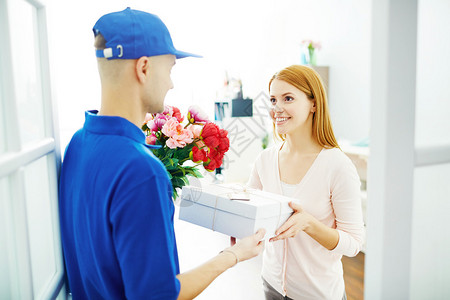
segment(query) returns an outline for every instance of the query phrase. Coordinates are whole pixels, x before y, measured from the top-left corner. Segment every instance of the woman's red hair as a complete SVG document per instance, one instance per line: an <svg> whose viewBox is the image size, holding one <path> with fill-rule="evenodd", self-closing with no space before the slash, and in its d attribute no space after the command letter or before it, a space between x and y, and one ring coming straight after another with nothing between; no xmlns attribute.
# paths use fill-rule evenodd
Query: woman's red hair
<svg viewBox="0 0 450 300"><path fill-rule="evenodd" d="M316 108L316 112L313 113L312 130L313 136L322 147L329 148L339 148L338 144L333 131L331 121L329 114L328 104L326 92L319 74L316 71L309 67L301 65L293 65L281 70L272 77L269 83L269 93L272 81L276 79L284 81L290 84L300 90L307 95L308 99L315 102ZM274 123L274 135L278 138L284 141L286 136L276 132Z"/></svg>

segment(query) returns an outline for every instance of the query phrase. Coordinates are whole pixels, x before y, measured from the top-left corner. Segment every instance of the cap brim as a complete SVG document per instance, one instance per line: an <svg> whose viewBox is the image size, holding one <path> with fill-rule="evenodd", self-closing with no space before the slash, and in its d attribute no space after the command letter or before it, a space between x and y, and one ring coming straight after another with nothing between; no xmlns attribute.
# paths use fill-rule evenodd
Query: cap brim
<svg viewBox="0 0 450 300"><path fill-rule="evenodd" d="M179 59L187 57L191 57L202 58L203 56L187 52L176 50L175 51L174 55L175 55L177 59Z"/></svg>

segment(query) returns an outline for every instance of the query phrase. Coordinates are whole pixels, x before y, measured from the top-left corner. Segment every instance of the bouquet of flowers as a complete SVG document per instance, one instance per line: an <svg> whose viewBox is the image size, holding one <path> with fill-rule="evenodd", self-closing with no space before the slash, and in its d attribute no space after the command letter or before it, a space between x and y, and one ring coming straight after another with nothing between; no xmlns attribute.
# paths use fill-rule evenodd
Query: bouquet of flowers
<svg viewBox="0 0 450 300"><path fill-rule="evenodd" d="M228 132L209 121L207 116L198 106L191 106L188 110L186 120L177 107L171 106L165 106L165 110L161 113L151 114L147 114L142 129L146 134L146 143L152 145L160 145L161 147L157 149L152 149L155 156L159 158L166 168L173 187L173 199L175 200L178 196L177 189L190 183L187 176L192 176L198 178L203 177L197 168L201 165L206 170L211 172L222 165L224 155L229 149L229 145Z"/></svg>
<svg viewBox="0 0 450 300"><path fill-rule="evenodd" d="M311 40L306 39L308 40L303 40L301 43L304 48L305 46L308 52L307 58L305 57L304 56L305 63L309 64L310 65L316 65L316 54L315 49L320 50L322 45L321 44L320 42L316 42Z"/></svg>

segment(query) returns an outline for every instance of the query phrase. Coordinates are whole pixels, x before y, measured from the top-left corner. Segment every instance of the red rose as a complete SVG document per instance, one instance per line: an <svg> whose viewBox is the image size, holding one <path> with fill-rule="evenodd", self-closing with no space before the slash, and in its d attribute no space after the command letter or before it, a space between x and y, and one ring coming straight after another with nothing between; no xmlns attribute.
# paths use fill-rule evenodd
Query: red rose
<svg viewBox="0 0 450 300"><path fill-rule="evenodd" d="M207 156L210 160L208 164L204 164L205 168L212 171L213 170L220 167L222 164L224 154L220 152L213 148L208 152Z"/></svg>
<svg viewBox="0 0 450 300"><path fill-rule="evenodd" d="M229 149L230 143L228 138L226 137L222 138L221 138L219 142L218 150L222 153L224 153L228 151Z"/></svg>
<svg viewBox="0 0 450 300"><path fill-rule="evenodd" d="M220 142L219 138L216 136L210 136L208 137L203 139L204 142L210 149L219 146Z"/></svg>
<svg viewBox="0 0 450 300"><path fill-rule="evenodd" d="M202 150L195 146L192 149L192 161L196 163L200 162L201 161L206 162L208 159L206 154L205 151Z"/></svg>
<svg viewBox="0 0 450 300"><path fill-rule="evenodd" d="M219 134L221 138L227 137L228 131L224 129L220 129Z"/></svg>
<svg viewBox="0 0 450 300"><path fill-rule="evenodd" d="M219 145L220 137L220 129L216 124L212 123L207 123L203 128L201 135L202 138L205 144L210 148L214 148L218 146Z"/></svg>
<svg viewBox="0 0 450 300"><path fill-rule="evenodd" d="M216 136L219 137L220 131L219 127L216 124L212 123L207 123L203 128L201 135L204 139L205 138L212 136Z"/></svg>
<svg viewBox="0 0 450 300"><path fill-rule="evenodd" d="M222 129L221 128L219 132L220 140L218 150L223 153L227 152L229 150L230 142L227 136L228 134L228 132L226 130Z"/></svg>
<svg viewBox="0 0 450 300"><path fill-rule="evenodd" d="M210 160L203 164L206 170L212 171L221 166L223 161L224 154L229 150L230 142L227 136L228 132L225 130L219 128L216 124L212 123L207 123L203 128L201 135L202 142L209 148L209 150L206 157Z"/></svg>
<svg viewBox="0 0 450 300"><path fill-rule="evenodd" d="M208 163L205 163L203 164L205 169L209 171L213 171L217 168L220 167L221 164L222 163L216 160L212 160Z"/></svg>

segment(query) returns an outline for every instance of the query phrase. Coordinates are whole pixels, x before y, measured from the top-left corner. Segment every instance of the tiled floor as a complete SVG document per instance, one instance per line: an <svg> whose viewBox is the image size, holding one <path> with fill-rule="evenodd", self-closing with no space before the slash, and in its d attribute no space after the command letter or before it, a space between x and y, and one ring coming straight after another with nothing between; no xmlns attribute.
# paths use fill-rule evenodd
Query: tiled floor
<svg viewBox="0 0 450 300"><path fill-rule="evenodd" d="M204 300L223 300L227 299L240 300L263 300L264 296L260 274L262 259L261 255L253 259L240 263L236 266L228 270L220 276L200 295L195 299ZM176 206L175 219L175 230L177 242L181 272L187 271L205 262L230 245L230 240L228 236L207 229L178 219L178 206Z"/></svg>

